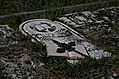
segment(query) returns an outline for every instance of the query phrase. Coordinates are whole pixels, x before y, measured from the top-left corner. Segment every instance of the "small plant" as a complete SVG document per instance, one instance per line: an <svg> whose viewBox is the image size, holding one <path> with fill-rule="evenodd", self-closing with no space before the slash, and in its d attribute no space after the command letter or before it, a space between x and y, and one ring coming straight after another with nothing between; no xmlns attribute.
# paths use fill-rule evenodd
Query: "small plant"
<svg viewBox="0 0 119 79"><path fill-rule="evenodd" d="M0 48L0 52L4 51L6 49L2 47Z"/></svg>
<svg viewBox="0 0 119 79"><path fill-rule="evenodd" d="M33 58L34 58L38 59L41 58L39 54L35 54L30 56Z"/></svg>
<svg viewBox="0 0 119 79"><path fill-rule="evenodd" d="M34 54L30 52L29 52L25 53L29 55L30 56Z"/></svg>
<svg viewBox="0 0 119 79"><path fill-rule="evenodd" d="M99 10L100 11L93 13L96 15L98 16L96 17L100 17L104 16L105 11L103 10Z"/></svg>
<svg viewBox="0 0 119 79"><path fill-rule="evenodd" d="M5 55L8 55L12 53L10 51L6 51L2 53Z"/></svg>
<svg viewBox="0 0 119 79"><path fill-rule="evenodd" d="M17 52L12 52L13 55L19 55L21 53Z"/></svg>
<svg viewBox="0 0 119 79"><path fill-rule="evenodd" d="M40 43L32 42L30 44L30 48L33 50L31 51L38 52L42 51L43 47L44 46Z"/></svg>
<svg viewBox="0 0 119 79"><path fill-rule="evenodd" d="M16 29L17 27L20 23L20 19L18 17L12 16L11 16L9 20L8 19L6 23L13 29Z"/></svg>
<svg viewBox="0 0 119 79"><path fill-rule="evenodd" d="M49 64L50 65L49 68L53 68L53 69L57 70L61 69L59 70L67 69L69 65L66 60L65 58L55 57L43 57L42 61Z"/></svg>
<svg viewBox="0 0 119 79"><path fill-rule="evenodd" d="M109 48L108 47L108 51L112 53L113 54L118 54L117 51L114 46Z"/></svg>

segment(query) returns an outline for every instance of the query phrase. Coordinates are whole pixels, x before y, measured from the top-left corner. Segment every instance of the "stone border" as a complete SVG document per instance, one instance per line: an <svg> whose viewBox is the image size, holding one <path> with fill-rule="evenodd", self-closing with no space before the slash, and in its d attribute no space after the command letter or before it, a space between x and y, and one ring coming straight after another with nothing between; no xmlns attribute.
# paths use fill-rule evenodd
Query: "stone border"
<svg viewBox="0 0 119 79"><path fill-rule="evenodd" d="M88 9L89 10L93 10L97 9L102 8L105 6L111 6L116 5L114 4L118 2L116 1L119 1L119 0L109 0L109 1L96 2L87 4L83 4L71 6L63 7L52 9L41 10L29 12L24 12L11 14L5 15L1 15L0 18L0 24L2 22L6 22L9 18L13 16L18 17L21 19L28 20L26 19L31 19L35 17L37 17L41 18L47 16L47 14L55 12L62 11L67 13L72 12L80 11Z"/></svg>

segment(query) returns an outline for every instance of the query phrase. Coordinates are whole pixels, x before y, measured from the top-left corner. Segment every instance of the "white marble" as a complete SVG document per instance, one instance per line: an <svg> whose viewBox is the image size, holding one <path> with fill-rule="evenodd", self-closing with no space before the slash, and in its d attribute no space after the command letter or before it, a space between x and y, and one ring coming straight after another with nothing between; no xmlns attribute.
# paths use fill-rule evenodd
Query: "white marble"
<svg viewBox="0 0 119 79"><path fill-rule="evenodd" d="M19 27L20 31L24 34L26 35L30 35L34 38L32 40L39 42L42 42L44 44L53 44L55 43L51 40L59 41L57 42L62 43L68 44L70 42L75 42L76 45L84 45L86 49L86 50L91 58L101 59L103 57L107 57L111 56L111 54L102 50L99 49L90 43L85 40L85 36L84 38L82 35L75 31L71 28L64 24L60 22L54 21L54 22L50 20L44 19L31 19L33 20L29 20L22 23Z"/></svg>

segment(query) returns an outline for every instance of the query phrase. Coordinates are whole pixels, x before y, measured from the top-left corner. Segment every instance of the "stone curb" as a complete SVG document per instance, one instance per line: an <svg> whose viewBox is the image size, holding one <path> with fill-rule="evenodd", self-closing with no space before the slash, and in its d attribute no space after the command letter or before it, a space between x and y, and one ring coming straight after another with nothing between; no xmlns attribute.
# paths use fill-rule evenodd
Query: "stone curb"
<svg viewBox="0 0 119 79"><path fill-rule="evenodd" d="M119 1L119 0L109 0L109 1L96 2L87 4L83 4L71 6L63 7L52 9L41 10L29 12L24 12L11 14L5 15L1 15L0 18L0 24L2 22L6 22L9 18L13 16L18 17L21 19L25 20L34 18L35 17L44 18L42 17L48 16L46 15L54 12L62 11L66 13L80 11L88 9L89 10L93 10L104 7L105 6L111 6L116 5L114 4L118 2L116 1Z"/></svg>

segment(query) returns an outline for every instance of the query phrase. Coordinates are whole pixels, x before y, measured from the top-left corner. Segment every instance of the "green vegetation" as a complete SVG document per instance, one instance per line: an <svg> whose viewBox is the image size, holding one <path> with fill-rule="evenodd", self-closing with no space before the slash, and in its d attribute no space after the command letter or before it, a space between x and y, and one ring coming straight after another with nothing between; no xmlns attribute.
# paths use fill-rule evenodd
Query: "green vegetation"
<svg viewBox="0 0 119 79"><path fill-rule="evenodd" d="M39 54L36 54L32 57L35 58L36 58L45 63L48 64L48 69L53 69L55 71L61 71L56 74L57 76L62 75L62 77L68 76L68 78L76 78L74 77L85 78L83 79L87 78L92 79L97 78L101 79L99 78L104 78L104 79L106 78L105 74L106 76L107 72L104 72L110 69L111 68L113 68L113 66L117 66L118 68L119 60L118 62L119 57L118 59L119 56L116 58L115 59L111 58L106 58L98 60L92 59L91 58L86 60L82 60L81 63L75 64L74 65L72 64L67 63L66 59L65 58L55 57L48 57L45 55L40 56ZM117 51L113 48L111 49L110 47L109 52L116 53L116 54L119 53L119 52L115 52ZM44 52L45 54L47 53L45 52Z"/></svg>
<svg viewBox="0 0 119 79"><path fill-rule="evenodd" d="M107 48L107 51L112 53L116 55L116 57L106 58L98 60L94 59L81 60L81 63L75 64L74 65L69 63L67 63L66 58L54 57L47 57L46 55L46 51L45 46L44 46L40 43L32 43L30 37L27 37L21 34L21 31L20 33L18 27L23 21L24 20L20 20L20 18L13 16L4 24L7 24L12 28L14 29L18 36L17 35L18 40L18 44L2 48L0 48L0 54L3 53L3 55L7 55L11 54L15 55L19 55L22 53L28 54L28 55L32 57L32 59L37 59L42 62L46 64L47 66L46 68L50 70L56 77L60 79L60 78L65 77L69 79L71 78L78 79L107 79L107 76L111 75L109 73L113 71L119 70L119 51L116 49L119 47L109 46L111 47ZM103 0L57 0L59 1L55 0L25 0L27 1L19 0L8 0L10 1L1 0L0 5L1 5L0 10L1 10L0 13L1 15L6 14L11 14L17 12L33 11L36 10L46 9L60 7L64 6L73 5L84 3L94 2L99 1L105 1ZM102 43L98 42L95 41L91 35L88 35L82 32L81 34L84 34L88 39L93 41L95 45L99 45L99 47L104 47ZM62 12L59 13L57 12L50 14L46 14L48 15L44 18L51 19L56 19L56 17L64 13ZM115 32L119 34L118 29L119 31L119 25L117 24L113 29ZM98 16L102 16L103 12L103 10L101 13L97 13ZM99 34L101 35L105 34L105 33L106 31ZM111 34L109 33L108 33L107 34ZM81 32L80 30L79 32ZM95 36L94 34L93 36ZM110 70L111 69L113 70Z"/></svg>
<svg viewBox="0 0 119 79"><path fill-rule="evenodd" d="M21 12L35 11L44 9L48 9L60 7L68 6L80 4L84 3L88 3L102 1L107 1L105 0L24 0L26 1L22 0L0 0L0 7L1 5L0 10L0 15L9 14Z"/></svg>

